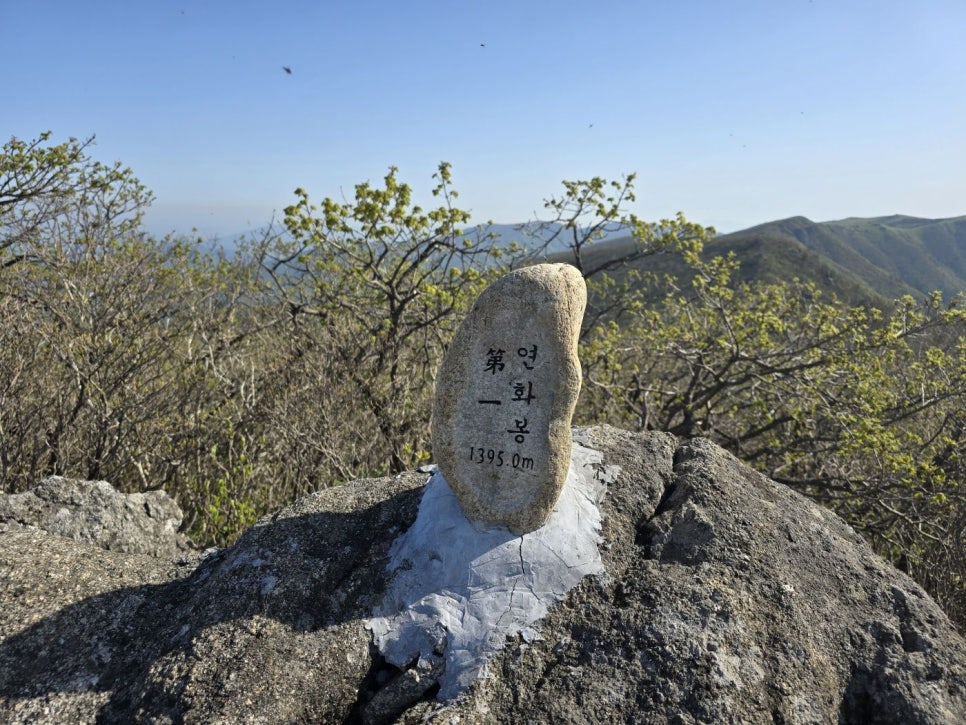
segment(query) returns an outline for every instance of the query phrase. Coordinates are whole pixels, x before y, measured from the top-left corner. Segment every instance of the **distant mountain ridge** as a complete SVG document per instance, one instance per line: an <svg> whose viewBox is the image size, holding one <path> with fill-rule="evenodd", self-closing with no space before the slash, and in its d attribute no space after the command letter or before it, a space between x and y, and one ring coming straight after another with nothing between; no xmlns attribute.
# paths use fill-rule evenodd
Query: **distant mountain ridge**
<svg viewBox="0 0 966 725"><path fill-rule="evenodd" d="M819 288L849 304L885 305L905 294L922 297L939 289L947 299L966 291L966 216L941 219L929 219L900 215L815 222L801 215L768 222L715 237L706 247L707 255L734 252L741 264L737 280L777 282L795 277L816 283ZM499 247L515 242L530 250L547 244L534 259L568 262L567 243L569 232L558 223L539 224L533 223L483 225L483 232L491 234ZM589 269L630 252L634 244L626 229L614 224L604 237L583 250L583 260ZM631 266L663 274L687 274L680 260L668 255L654 255L635 261ZM234 242L216 242L213 247L232 250ZM475 236L478 227L464 229L466 236Z"/></svg>
<svg viewBox="0 0 966 725"><path fill-rule="evenodd" d="M966 291L966 216L944 219L925 219L900 215L872 218L849 218L835 221L815 222L800 216L769 222L715 237L706 247L707 255L723 255L733 252L741 263L737 280L773 282L796 277L814 282L823 290L850 304L871 304L882 306L903 295L923 297L939 289L947 299ZM598 242L584 252L584 259L596 264L627 252L631 247L631 240L625 237ZM659 273L686 274L679 260L668 255L657 255L638 260L632 266ZM551 255L558 261L566 261L566 254Z"/></svg>
<svg viewBox="0 0 966 725"><path fill-rule="evenodd" d="M483 232L489 235L502 247L515 242L525 249L533 249L542 244L548 245L542 251L546 256L566 251L568 247L567 241L571 232L560 222L531 222L526 223L504 224L494 223L481 225ZM629 227L614 223L608 225L597 243L627 238L629 234ZM473 236L478 232L477 227L470 227L463 230L464 235Z"/></svg>
<svg viewBox="0 0 966 725"><path fill-rule="evenodd" d="M905 293L920 296L940 290L948 297L966 291L966 216L944 219L926 219L900 215L883 217L847 219L817 223L800 216L766 223L717 238L715 244L728 244L757 239L773 243L795 240L837 268L853 276L879 294L892 299Z"/></svg>

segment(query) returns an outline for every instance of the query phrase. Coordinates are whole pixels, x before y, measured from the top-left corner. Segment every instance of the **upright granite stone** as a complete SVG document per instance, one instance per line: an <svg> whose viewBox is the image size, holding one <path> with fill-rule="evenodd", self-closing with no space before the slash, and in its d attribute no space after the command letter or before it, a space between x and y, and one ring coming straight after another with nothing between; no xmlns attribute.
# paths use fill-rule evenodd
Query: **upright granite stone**
<svg viewBox="0 0 966 725"><path fill-rule="evenodd" d="M467 518L489 525L503 525L521 535L544 525L560 493L569 468L571 452L571 421L582 381L576 346L586 303L586 287L579 270L567 264L541 264L509 273L484 290L457 332L437 375L432 427L433 453L440 470L456 495Z"/></svg>

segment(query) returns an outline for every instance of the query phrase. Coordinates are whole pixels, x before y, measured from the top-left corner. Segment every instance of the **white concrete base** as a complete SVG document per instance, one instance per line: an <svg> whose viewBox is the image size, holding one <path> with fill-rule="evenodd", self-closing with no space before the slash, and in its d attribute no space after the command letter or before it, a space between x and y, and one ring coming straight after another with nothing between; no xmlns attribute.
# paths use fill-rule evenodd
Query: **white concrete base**
<svg viewBox="0 0 966 725"><path fill-rule="evenodd" d="M618 468L602 467L600 454L575 442L568 476L548 522L542 528L518 537L505 528L481 528L466 519L456 498L438 470L428 482L415 524L394 542L389 567L393 579L382 604L366 624L385 659L403 669L422 658L426 664L444 662L438 699L450 700L485 672L486 663L504 645L507 635L523 632L526 638L534 636L530 626L546 615L549 606L560 600L585 576L604 573L598 548L601 517L598 505Z"/></svg>

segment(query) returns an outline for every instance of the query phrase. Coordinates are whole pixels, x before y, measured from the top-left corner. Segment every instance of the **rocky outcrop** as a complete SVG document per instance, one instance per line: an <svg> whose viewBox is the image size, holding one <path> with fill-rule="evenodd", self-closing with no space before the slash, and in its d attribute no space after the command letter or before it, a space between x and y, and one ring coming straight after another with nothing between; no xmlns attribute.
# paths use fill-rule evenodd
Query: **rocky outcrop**
<svg viewBox="0 0 966 725"><path fill-rule="evenodd" d="M78 541L87 542L111 551L169 557L191 549L189 541L179 530L183 516L178 504L161 490L130 494L118 493L108 482L79 480L53 476L43 480L31 490L20 494L0 495L0 531L15 526L31 526Z"/></svg>
<svg viewBox="0 0 966 725"><path fill-rule="evenodd" d="M419 660L401 670L381 659L364 624L383 603L392 544L416 519L427 476L417 473L357 482L310 496L259 522L232 548L172 560L108 551L28 527L0 533L0 721L108 721L415 722L834 722L950 723L966 721L966 642L919 586L879 558L839 518L759 475L706 440L679 443L664 434L631 434L604 427L577 432L577 440L601 452L604 464L621 468L601 503L603 574L586 578L534 626L509 636L480 679L449 703L435 701L439 671Z"/></svg>

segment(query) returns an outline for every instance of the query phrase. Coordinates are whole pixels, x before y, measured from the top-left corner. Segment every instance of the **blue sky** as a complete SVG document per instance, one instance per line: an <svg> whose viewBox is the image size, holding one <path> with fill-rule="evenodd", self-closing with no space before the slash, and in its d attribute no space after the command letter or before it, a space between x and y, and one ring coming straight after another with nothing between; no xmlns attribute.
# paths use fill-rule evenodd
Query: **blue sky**
<svg viewBox="0 0 966 725"><path fill-rule="evenodd" d="M690 219L728 231L800 213L816 221L897 213L936 218L966 214L966 1L668 0L663 2L409 1L87 0L6 1L0 7L0 63L6 69L0 99L0 136L28 139L50 129L58 140L97 134L93 155L104 162L122 160L157 196L147 221L152 229L226 235L259 226L293 200L293 189L303 186L315 200L348 192L359 181L378 182L392 164L425 202L438 161L451 162L461 203L478 221L517 222L532 219L562 180L638 173L636 213L649 220L684 212Z"/></svg>

